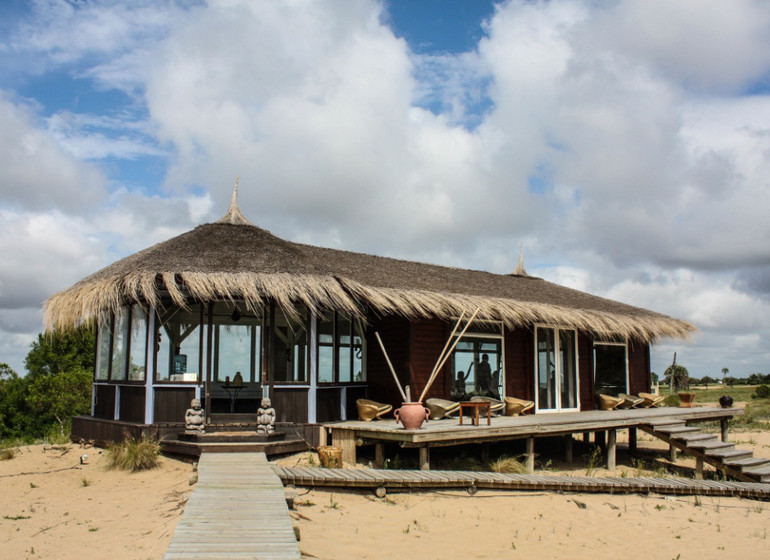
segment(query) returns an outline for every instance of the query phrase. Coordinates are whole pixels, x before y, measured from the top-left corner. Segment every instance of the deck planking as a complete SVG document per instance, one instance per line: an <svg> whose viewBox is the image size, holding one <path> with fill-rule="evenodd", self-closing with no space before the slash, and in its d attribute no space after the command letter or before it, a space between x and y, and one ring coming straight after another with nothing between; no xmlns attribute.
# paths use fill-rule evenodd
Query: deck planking
<svg viewBox="0 0 770 560"><path fill-rule="evenodd" d="M277 560L300 559L300 552L287 507L283 484L268 462L264 453L240 453L234 454L202 453L198 467L198 482L186 505L163 560L253 559Z"/></svg>
<svg viewBox="0 0 770 560"><path fill-rule="evenodd" d="M453 488L486 489L517 491L545 491L585 493L647 493L748 498L770 500L770 484L727 481L694 480L679 478L648 478L604 477L583 477L497 473L464 471L440 471L365 469L329 469L317 467L289 468L273 466L273 470L284 483L307 487L370 488L384 487L393 490ZM371 477L363 477L360 473L371 473Z"/></svg>

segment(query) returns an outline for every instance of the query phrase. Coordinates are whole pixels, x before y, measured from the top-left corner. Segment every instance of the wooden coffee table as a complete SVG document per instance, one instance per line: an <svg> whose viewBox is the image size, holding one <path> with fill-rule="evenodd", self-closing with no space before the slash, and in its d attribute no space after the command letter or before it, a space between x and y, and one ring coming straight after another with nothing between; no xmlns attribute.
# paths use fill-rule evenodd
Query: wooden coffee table
<svg viewBox="0 0 770 560"><path fill-rule="evenodd" d="M471 419L472 425L479 425L480 410L486 409L487 415L487 425L491 425L491 403L482 401L465 401L460 402L459 411L459 424L463 426L463 409L466 408L471 410Z"/></svg>

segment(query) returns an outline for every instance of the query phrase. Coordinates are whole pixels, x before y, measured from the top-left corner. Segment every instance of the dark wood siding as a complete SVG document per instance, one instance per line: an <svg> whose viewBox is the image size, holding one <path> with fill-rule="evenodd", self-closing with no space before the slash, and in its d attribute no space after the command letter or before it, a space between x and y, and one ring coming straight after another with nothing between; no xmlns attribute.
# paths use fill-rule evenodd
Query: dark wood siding
<svg viewBox="0 0 770 560"><path fill-rule="evenodd" d="M390 404L396 408L403 401L374 333L379 333L389 357L402 385L409 384L409 360L410 324L407 319L396 317L389 317L370 320L370 326L367 337L367 366L368 398L380 402Z"/></svg>
<svg viewBox="0 0 770 560"><path fill-rule="evenodd" d="M155 387L154 414L154 422L184 422L186 410L190 407L190 402L195 396L195 388Z"/></svg>
<svg viewBox="0 0 770 560"><path fill-rule="evenodd" d="M120 406L119 408L120 420L129 422L144 423L145 417L145 387L125 386L120 387Z"/></svg>
<svg viewBox="0 0 770 560"><path fill-rule="evenodd" d="M271 403L276 412L277 422L308 423L308 388L274 388L272 394Z"/></svg>
<svg viewBox="0 0 770 560"><path fill-rule="evenodd" d="M593 345L593 339L583 333L578 333L578 349L579 359L578 363L580 399L580 410L596 410L596 403L594 391Z"/></svg>
<svg viewBox="0 0 770 560"><path fill-rule="evenodd" d="M340 410L341 392L340 388L317 388L317 422L321 423L326 422L339 421L341 415Z"/></svg>
<svg viewBox="0 0 770 560"><path fill-rule="evenodd" d="M506 329L504 342L505 346L505 365L506 385L505 392L507 396L530 400L534 400L535 395L534 380L533 331L525 328L517 328L512 330Z"/></svg>
<svg viewBox="0 0 770 560"><path fill-rule="evenodd" d="M412 357L410 372L412 400L416 401L423 390L446 342L448 335L445 323L439 320L425 320L412 324L412 330L411 353ZM447 372L446 364L426 395L426 399L431 397L450 398L450 379Z"/></svg>
<svg viewBox="0 0 770 560"><path fill-rule="evenodd" d="M115 405L115 386L111 385L95 385L95 395L96 397L94 409L94 417L105 419L114 419Z"/></svg>
<svg viewBox="0 0 770 560"><path fill-rule="evenodd" d="M629 343L628 347L629 373L629 389L631 394L637 394L640 392L650 392L650 371L649 344L638 343Z"/></svg>

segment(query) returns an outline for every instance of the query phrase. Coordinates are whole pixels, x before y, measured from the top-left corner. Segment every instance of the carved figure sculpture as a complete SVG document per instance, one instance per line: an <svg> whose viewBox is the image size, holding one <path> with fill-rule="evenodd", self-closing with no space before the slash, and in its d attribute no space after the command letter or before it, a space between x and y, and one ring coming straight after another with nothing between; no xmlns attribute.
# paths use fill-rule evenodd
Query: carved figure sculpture
<svg viewBox="0 0 770 560"><path fill-rule="evenodd" d="M272 433L275 429L276 414L274 408L272 408L270 398L264 397L261 401L261 405L257 412L258 416L257 419L258 423L257 430L258 433Z"/></svg>
<svg viewBox="0 0 770 560"><path fill-rule="evenodd" d="M201 401L198 399L192 399L190 405L185 414L185 430L191 432L203 433L205 429L205 412L203 411Z"/></svg>

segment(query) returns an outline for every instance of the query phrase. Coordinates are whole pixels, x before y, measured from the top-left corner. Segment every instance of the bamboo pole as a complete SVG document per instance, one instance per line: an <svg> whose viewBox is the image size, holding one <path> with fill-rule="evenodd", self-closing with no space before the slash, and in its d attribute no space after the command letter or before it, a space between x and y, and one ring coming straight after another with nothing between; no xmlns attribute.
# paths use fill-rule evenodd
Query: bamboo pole
<svg viewBox="0 0 770 560"><path fill-rule="evenodd" d="M452 353L462 337L470 326L474 319L481 309L479 306L468 321L465 327L455 340L448 352L446 352L442 358L440 355L440 360L434 368L434 370L419 398L418 402L422 402L425 395L435 380L436 377L451 353ZM458 324L459 326L459 319Z"/></svg>
<svg viewBox="0 0 770 560"><path fill-rule="evenodd" d="M382 350L388 365L393 376L400 393L405 402L408 402L407 396L406 396L395 371L390 360L383 343L378 333L379 332L375 332L375 336Z"/></svg>

